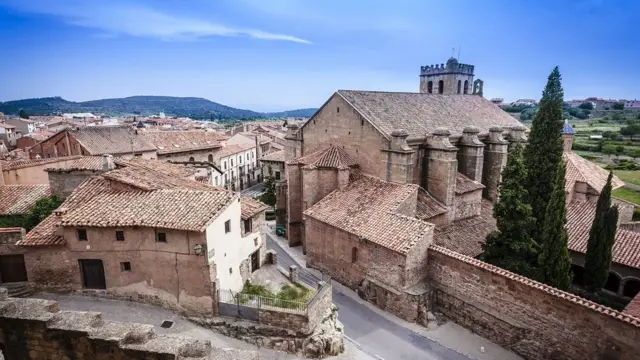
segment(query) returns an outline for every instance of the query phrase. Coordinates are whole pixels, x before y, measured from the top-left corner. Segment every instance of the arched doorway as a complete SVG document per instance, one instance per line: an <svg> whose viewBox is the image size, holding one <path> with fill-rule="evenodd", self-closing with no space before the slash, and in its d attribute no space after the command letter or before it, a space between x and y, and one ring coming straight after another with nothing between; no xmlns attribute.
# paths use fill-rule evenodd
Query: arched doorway
<svg viewBox="0 0 640 360"><path fill-rule="evenodd" d="M572 283L579 286L583 286L584 284L584 268L578 265L572 265L571 268L572 268L573 276Z"/></svg>
<svg viewBox="0 0 640 360"><path fill-rule="evenodd" d="M615 293L619 293L618 292L620 288L621 278L617 274L613 272L609 272L609 274L606 282L604 286L604 289Z"/></svg>
<svg viewBox="0 0 640 360"><path fill-rule="evenodd" d="M640 291L640 279L634 278L625 279L623 291L623 296L629 297L632 298L636 296Z"/></svg>
<svg viewBox="0 0 640 360"><path fill-rule="evenodd" d="M208 156L208 161L209 163L213 163L213 156L214 155L210 154Z"/></svg>
<svg viewBox="0 0 640 360"><path fill-rule="evenodd" d="M460 94L461 92L462 83L461 80L458 80L457 87L457 94Z"/></svg>

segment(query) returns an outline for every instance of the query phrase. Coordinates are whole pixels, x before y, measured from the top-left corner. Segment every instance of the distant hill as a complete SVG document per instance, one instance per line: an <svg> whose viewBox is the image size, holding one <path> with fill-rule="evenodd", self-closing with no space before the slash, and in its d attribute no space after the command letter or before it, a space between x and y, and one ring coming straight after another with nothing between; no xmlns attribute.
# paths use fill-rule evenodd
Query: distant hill
<svg viewBox="0 0 640 360"><path fill-rule="evenodd" d="M7 114L17 114L22 109L29 115L54 115L66 113L92 112L90 113L114 116L119 115L136 115L145 116L156 115L163 111L167 116L190 117L196 119L244 119L274 117L309 117L318 109L303 109L269 113L264 113L230 107L201 98L185 97L150 96L134 96L124 98L106 99L81 102L72 102L59 97L39 98L11 101L0 103L0 112Z"/></svg>

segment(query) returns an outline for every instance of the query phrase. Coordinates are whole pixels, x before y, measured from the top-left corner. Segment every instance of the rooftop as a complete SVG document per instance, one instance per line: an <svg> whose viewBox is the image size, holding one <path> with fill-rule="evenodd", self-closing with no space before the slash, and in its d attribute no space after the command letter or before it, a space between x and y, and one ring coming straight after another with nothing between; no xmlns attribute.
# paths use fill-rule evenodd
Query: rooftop
<svg viewBox="0 0 640 360"><path fill-rule="evenodd" d="M332 168L345 169L357 167L359 166L357 162L341 147L335 145L331 145L328 147L317 151L294 159L286 163L289 165L303 165L307 168Z"/></svg>
<svg viewBox="0 0 640 360"><path fill-rule="evenodd" d="M192 150L211 149L216 149L221 147L220 140L226 140L226 136L215 132L207 131L145 131L139 133L139 137L145 141L153 145L157 150L158 154L164 154L188 151Z"/></svg>
<svg viewBox="0 0 640 360"><path fill-rule="evenodd" d="M304 212L305 216L310 217L355 235L391 250L406 254L412 248L414 244L422 240L433 229L434 225L396 212L410 197L417 196L418 186L411 184L402 184L386 182L369 176L361 176L358 180L354 181L345 188L334 191Z"/></svg>
<svg viewBox="0 0 640 360"><path fill-rule="evenodd" d="M408 140L424 139L426 135L441 127L446 127L453 135L462 134L463 128L473 125L479 128L482 133L487 133L492 126L500 126L508 128L522 124L496 105L480 96L465 96L394 92L339 90L336 94L344 99L389 139L395 129L405 129L409 135Z"/></svg>
<svg viewBox="0 0 640 360"><path fill-rule="evenodd" d="M489 200L483 199L481 206L482 206L480 215L456 221L451 224L444 226L435 229L433 242L434 244L467 256L475 257L483 253L482 246L485 241L486 235L492 231L497 230L496 222L493 216L493 205Z"/></svg>
<svg viewBox="0 0 640 360"><path fill-rule="evenodd" d="M284 162L285 160L285 151L283 150L278 150L269 153L263 156L260 160L263 161L280 162Z"/></svg>
<svg viewBox="0 0 640 360"><path fill-rule="evenodd" d="M50 189L48 184L31 184L29 185L8 185L0 186L0 215L10 215L25 214L36 204L37 200L50 195Z"/></svg>
<svg viewBox="0 0 640 360"><path fill-rule="evenodd" d="M241 218L244 220L248 219L258 214L263 211L268 210L269 206L259 201L246 196L242 196L241 199Z"/></svg>
<svg viewBox="0 0 640 360"><path fill-rule="evenodd" d="M633 316L639 319L640 319L640 294L639 292L625 308L622 312L632 316Z"/></svg>
<svg viewBox="0 0 640 360"><path fill-rule="evenodd" d="M581 182L586 183L599 194L601 190L606 184L609 172L591 161L585 159L573 152L564 152L563 157L566 166L565 185L565 191L572 192L576 182ZM624 182L614 175L612 179L612 189L616 189L624 186Z"/></svg>
<svg viewBox="0 0 640 360"><path fill-rule="evenodd" d="M469 178L463 174L458 172L456 178L456 183L455 194L463 194L465 193L483 189L486 187L479 182Z"/></svg>
<svg viewBox="0 0 640 360"><path fill-rule="evenodd" d="M20 160L0 160L0 166L2 166L2 170L14 170L18 169L55 163L82 158L80 155L75 155L73 156L62 157L52 158L34 159Z"/></svg>
<svg viewBox="0 0 640 360"><path fill-rule="evenodd" d="M217 153L216 151L216 156L219 158L227 157L250 149L255 146L247 145L237 145L229 144L220 149Z"/></svg>

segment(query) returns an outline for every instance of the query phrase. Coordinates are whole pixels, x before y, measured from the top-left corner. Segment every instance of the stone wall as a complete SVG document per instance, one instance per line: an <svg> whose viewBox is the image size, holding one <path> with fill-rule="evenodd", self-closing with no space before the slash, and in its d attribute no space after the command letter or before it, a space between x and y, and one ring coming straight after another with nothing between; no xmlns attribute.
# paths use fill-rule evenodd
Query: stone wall
<svg viewBox="0 0 640 360"><path fill-rule="evenodd" d="M166 360L192 358L203 359L258 359L258 352L232 349L212 349L210 342L181 337L175 337L154 334L153 325L113 322L104 320L99 312L84 312L60 311L57 302L47 300L6 298L6 289L0 289L0 345L7 360L18 359L72 359L137 360Z"/></svg>
<svg viewBox="0 0 640 360"><path fill-rule="evenodd" d="M17 241L21 240L26 233L24 228L0 228L0 246L9 245L14 245Z"/></svg>
<svg viewBox="0 0 640 360"><path fill-rule="evenodd" d="M526 359L540 360L551 359L581 360L588 359L620 359L629 360L640 359L640 320L564 292L437 246L431 246L429 253L429 266L428 273L433 292L428 298L433 308L455 322L494 342L513 351Z"/></svg>
<svg viewBox="0 0 640 360"><path fill-rule="evenodd" d="M48 171L48 179L51 191L51 194L63 198L68 197L72 191L88 178L102 173L102 171L94 171L87 170L83 171Z"/></svg>
<svg viewBox="0 0 640 360"><path fill-rule="evenodd" d="M65 157L55 160L44 162L40 164L30 164L29 166L13 167L9 169L3 169L2 173L5 184L49 184L48 173L44 170L48 168L66 167L80 157L76 156L72 156L70 157Z"/></svg>
<svg viewBox="0 0 640 360"><path fill-rule="evenodd" d="M482 189L477 189L479 190L471 191L463 194L455 195L455 220L459 220L464 219L471 217L480 215L481 211Z"/></svg>
<svg viewBox="0 0 640 360"><path fill-rule="evenodd" d="M326 313L332 306L332 287L330 283L322 282L318 284L319 288L317 292L309 303L307 308L308 326L309 331L313 331L323 319L326 315Z"/></svg>

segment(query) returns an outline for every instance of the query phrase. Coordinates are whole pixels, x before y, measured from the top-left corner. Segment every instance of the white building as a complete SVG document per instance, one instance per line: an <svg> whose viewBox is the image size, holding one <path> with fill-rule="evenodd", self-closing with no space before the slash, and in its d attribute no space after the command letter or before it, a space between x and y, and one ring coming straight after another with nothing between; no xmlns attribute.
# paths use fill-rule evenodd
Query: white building
<svg viewBox="0 0 640 360"><path fill-rule="evenodd" d="M5 123L0 123L0 139L3 140L6 145L11 146L15 146L18 137L15 126Z"/></svg>
<svg viewBox="0 0 640 360"><path fill-rule="evenodd" d="M255 147L228 144L215 154L218 166L223 173L220 175L214 175L213 184L222 187L235 191L239 191L251 186L257 182L257 171L258 173L256 151Z"/></svg>

